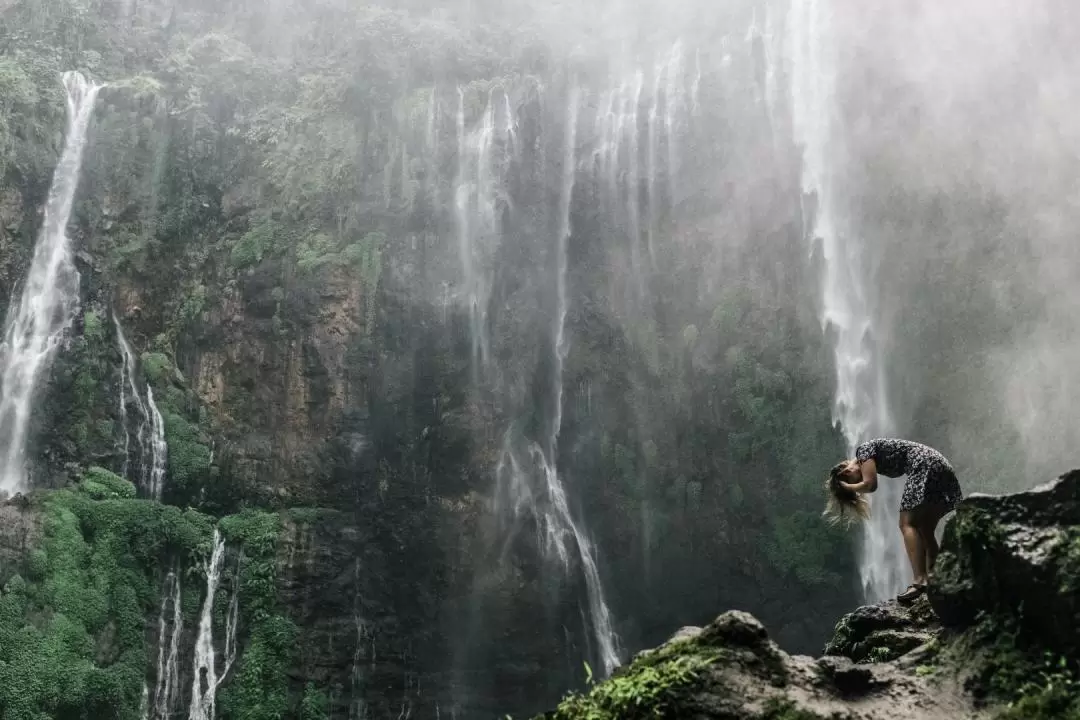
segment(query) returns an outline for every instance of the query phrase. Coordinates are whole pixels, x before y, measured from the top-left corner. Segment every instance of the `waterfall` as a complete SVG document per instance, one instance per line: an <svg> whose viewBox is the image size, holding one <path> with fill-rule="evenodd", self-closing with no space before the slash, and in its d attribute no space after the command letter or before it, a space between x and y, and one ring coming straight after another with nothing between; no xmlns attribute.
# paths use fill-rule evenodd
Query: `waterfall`
<svg viewBox="0 0 1080 720"><path fill-rule="evenodd" d="M128 477L130 462L130 444L131 438L127 413L128 400L133 401L139 411L140 419L136 434L136 441L141 459L147 448L149 432L148 428L149 416L146 406L141 397L135 381L137 362L135 354L124 333L122 328L114 312L113 319L122 356L122 374L120 388L119 410L124 440L124 450L122 476ZM140 473L137 479L142 484L146 474L144 463L140 462Z"/></svg>
<svg viewBox="0 0 1080 720"><path fill-rule="evenodd" d="M63 74L63 83L67 92L68 123L64 148L54 175L45 209L43 226L19 302L9 310L0 357L2 376L0 383L0 495L27 490L28 484L25 454L28 425L35 392L73 320L79 305L80 276L73 263L66 231L73 206L90 119L100 87L76 71Z"/></svg>
<svg viewBox="0 0 1080 720"><path fill-rule="evenodd" d="M844 160L835 90L835 63L836 39L833 34L831 0L793 0L788 21L793 133L802 154L802 186L804 197L814 197L814 207L805 209L807 237L821 241L824 258L822 325L833 332L836 373L835 419L843 431L849 454L864 440L894 431L886 400L883 366L878 360L869 287L863 284L869 265L863 243L853 235L844 215L838 163ZM896 526L901 484L886 480L872 499L874 510L866 527L860 562L860 573L866 599L873 601L888 597L903 585L906 571Z"/></svg>
<svg viewBox="0 0 1080 720"><path fill-rule="evenodd" d="M567 246L571 232L570 212L576 174L576 137L578 117L578 94L571 92L568 114L566 149L563 159L558 226L554 242L556 307L552 323L552 415L545 429L542 442L530 442L524 454L519 450L513 430L506 433L496 473L500 495L512 505L515 516L529 515L535 519L540 536L539 541L548 557L557 558L566 572L572 567L572 553L576 553L585 581L591 628L605 674L610 674L619 664L617 644L592 545L571 512L566 492L557 469L557 448L563 413L563 370L568 348L565 329L569 306L567 282L568 263ZM537 488L533 489L532 477L538 477Z"/></svg>
<svg viewBox="0 0 1080 720"><path fill-rule="evenodd" d="M148 383L147 388L147 405L150 410L152 433L150 448L150 460L148 481L146 487L150 498L157 501L161 501L166 469L167 451L164 422L161 414L155 402L152 388Z"/></svg>
<svg viewBox="0 0 1080 720"><path fill-rule="evenodd" d="M225 541L216 527L213 536L213 548L210 560L204 565L206 574L206 593L201 613L194 653L192 691L188 719L193 720L215 720L215 711L216 691L219 682L215 662L216 658L213 642L213 610L214 600L220 580L220 574L225 552Z"/></svg>
<svg viewBox="0 0 1080 720"><path fill-rule="evenodd" d="M132 401L138 410L139 418L136 434L136 440L139 457L137 482L148 498L160 501L163 493L168 449L165 437L164 421L154 399L152 388L147 384L145 402L140 393L135 379L137 364L136 356L115 314L112 315L123 359L119 406L121 423L123 430L123 446L124 450L123 475L128 476L131 438L127 413L127 404Z"/></svg>
<svg viewBox="0 0 1080 720"><path fill-rule="evenodd" d="M466 126L466 91L459 87L457 117L458 149L458 174L455 184L455 218L462 271L462 298L468 313L471 338L474 380L480 376L490 361L490 339L488 333L488 311L491 298L494 257L499 242L501 229L498 217L499 186L503 169L513 143L515 128L508 97L503 102L503 123L497 123L495 89L488 93L486 107L476 128L469 131ZM497 139L508 150L506 155L496 156Z"/></svg>
<svg viewBox="0 0 1080 720"><path fill-rule="evenodd" d="M148 720L166 720L171 717L179 687L179 675L178 656L180 639L183 631L183 621L181 597L181 583L175 571L168 573L164 585L158 623L158 653L156 679L152 710ZM167 619L171 610L171 622Z"/></svg>
<svg viewBox="0 0 1080 720"><path fill-rule="evenodd" d="M701 77L700 58L695 55L695 70L687 77L682 43L678 40L654 65L648 75L639 69L610 90L600 95L595 123L596 148L592 154L597 175L605 190L603 208L608 216L606 226L617 232L626 249L628 278L623 291L623 312L627 318L640 317L647 309L648 274L656 269L657 244L664 194L670 202L674 200L679 162L678 135L687 111L694 112L698 108ZM649 262L646 266L642 256L642 242Z"/></svg>

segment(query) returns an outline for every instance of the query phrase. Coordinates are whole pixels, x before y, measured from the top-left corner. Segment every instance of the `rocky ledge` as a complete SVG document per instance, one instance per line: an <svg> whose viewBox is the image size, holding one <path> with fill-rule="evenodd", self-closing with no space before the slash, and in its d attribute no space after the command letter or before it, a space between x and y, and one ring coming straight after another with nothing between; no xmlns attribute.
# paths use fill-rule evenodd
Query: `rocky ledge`
<svg viewBox="0 0 1080 720"><path fill-rule="evenodd" d="M665 646L639 654L633 662L583 693L572 694L542 720L594 720L654 718L713 720L866 720L983 718L1001 720L1080 720L1080 676L1077 665L1080 626L1080 470L1031 491L1007 496L973 495L964 502L947 526L941 554L928 595L907 608L891 602L859 608L840 620L822 658L787 655L770 639L766 630L753 616L738 611L726 612L705 628L683 628Z"/></svg>

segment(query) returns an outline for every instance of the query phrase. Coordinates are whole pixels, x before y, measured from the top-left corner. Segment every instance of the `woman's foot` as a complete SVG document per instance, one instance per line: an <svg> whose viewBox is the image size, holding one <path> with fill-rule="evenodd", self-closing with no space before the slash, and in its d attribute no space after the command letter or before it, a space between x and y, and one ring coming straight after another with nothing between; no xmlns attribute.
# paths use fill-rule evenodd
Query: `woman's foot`
<svg viewBox="0 0 1080 720"><path fill-rule="evenodd" d="M908 604L913 602L926 591L926 585L923 583L912 583L907 589L906 591L897 596L897 601L903 604Z"/></svg>

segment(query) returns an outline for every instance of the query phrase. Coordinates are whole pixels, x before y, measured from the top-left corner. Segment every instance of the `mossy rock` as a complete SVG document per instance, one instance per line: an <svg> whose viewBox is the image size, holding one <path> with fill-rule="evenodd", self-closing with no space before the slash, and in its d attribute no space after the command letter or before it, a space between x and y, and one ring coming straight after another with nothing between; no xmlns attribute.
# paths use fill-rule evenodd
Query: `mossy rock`
<svg viewBox="0 0 1080 720"><path fill-rule="evenodd" d="M83 478L79 486L80 490L95 500L124 499L134 499L137 494L134 484L110 471L99 467L92 467L83 472Z"/></svg>
<svg viewBox="0 0 1080 720"><path fill-rule="evenodd" d="M860 608L841 619L825 649L825 656L844 656L856 662L886 662L894 660L935 638L940 626L929 603L923 598L909 606L903 606L893 601Z"/></svg>

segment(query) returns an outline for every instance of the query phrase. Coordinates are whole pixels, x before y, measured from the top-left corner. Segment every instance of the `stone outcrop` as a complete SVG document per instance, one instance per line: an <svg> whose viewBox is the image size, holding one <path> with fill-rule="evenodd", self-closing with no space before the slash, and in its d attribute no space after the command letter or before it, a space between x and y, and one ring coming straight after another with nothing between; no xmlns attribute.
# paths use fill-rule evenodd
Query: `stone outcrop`
<svg viewBox="0 0 1080 720"><path fill-rule="evenodd" d="M983 715L958 685L895 663L860 664L847 657L829 656L819 659L785 654L770 638L761 623L745 612L726 612L705 628L686 628L661 648L639 655L635 662L585 696L571 696L558 710L545 716L545 720L573 720L577 718L622 718L653 717L722 720L868 720L874 718L946 718L979 717ZM851 626L866 629L876 620L883 626L900 623L899 630L908 631L920 625L904 626L905 615L886 611L875 613L866 609ZM635 699L645 698L645 707Z"/></svg>
<svg viewBox="0 0 1080 720"><path fill-rule="evenodd" d="M965 500L948 526L929 594L907 607L891 601L859 608L840 619L821 659L787 655L769 637L761 622L742 612L727 612L705 628L683 628L664 646L639 654L632 663L584 695L572 694L544 720L639 718L697 718L715 720L872 720L878 718L999 718L1037 720L1080 717L1080 690L1075 662L1080 623L1080 470L1030 491L1006 496L974 495Z"/></svg>
<svg viewBox="0 0 1080 720"><path fill-rule="evenodd" d="M947 528L943 549L929 593L933 608L945 624L957 628L969 627L981 611L1005 614L1014 619L1032 640L1059 653L1072 653L1080 646L1080 532L1080 471L1073 471L1052 482L1027 492L1004 496L974 495L967 499Z"/></svg>

